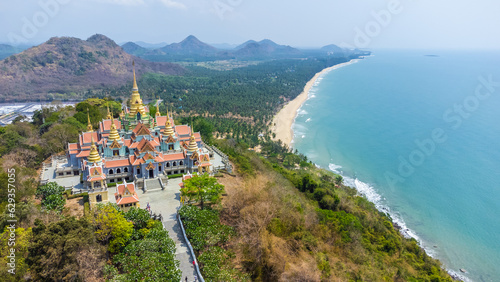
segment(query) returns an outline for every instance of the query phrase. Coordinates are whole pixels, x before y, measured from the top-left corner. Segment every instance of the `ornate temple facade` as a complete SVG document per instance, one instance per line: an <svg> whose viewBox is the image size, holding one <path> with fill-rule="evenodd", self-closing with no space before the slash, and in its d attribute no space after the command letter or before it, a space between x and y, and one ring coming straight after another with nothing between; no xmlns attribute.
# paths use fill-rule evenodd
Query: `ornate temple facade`
<svg viewBox="0 0 500 282"><path fill-rule="evenodd" d="M89 118L87 130L80 135L77 143L72 143L68 145L67 157L69 166L75 175L80 173L84 188L93 191L105 190L110 183L127 182L133 182L139 189L144 180L155 178L166 178L170 175L198 172L211 172L211 158L210 153L204 146L199 132L195 132L189 125L175 125L171 114L161 116L157 105L156 117L150 117L148 107L144 105L140 96L137 85L134 71L134 76L132 94L130 101L130 107L123 107L119 118L115 119L109 111L107 118L99 122L98 130L94 131ZM91 203L108 201L107 193L89 195Z"/></svg>

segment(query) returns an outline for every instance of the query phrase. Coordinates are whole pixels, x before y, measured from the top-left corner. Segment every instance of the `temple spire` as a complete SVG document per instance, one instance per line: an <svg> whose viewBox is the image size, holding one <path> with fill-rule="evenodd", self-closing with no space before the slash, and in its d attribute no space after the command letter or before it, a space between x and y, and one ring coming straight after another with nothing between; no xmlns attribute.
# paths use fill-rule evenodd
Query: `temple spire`
<svg viewBox="0 0 500 282"><path fill-rule="evenodd" d="M112 117L112 116L109 109L109 104L108 102L107 109L107 119L111 119Z"/></svg>
<svg viewBox="0 0 500 282"><path fill-rule="evenodd" d="M88 158L88 161L92 163L100 162L101 160L99 153L98 153L96 145L95 146L93 135L91 137L91 143L90 154Z"/></svg>
<svg viewBox="0 0 500 282"><path fill-rule="evenodd" d="M194 134L194 128L192 123L191 130L191 135L189 144L187 149L189 152L193 152L197 150L198 148Z"/></svg>
<svg viewBox="0 0 500 282"><path fill-rule="evenodd" d="M108 140L112 140L112 141L121 139L120 138L120 137L117 130L116 125L115 125L113 117L111 117L110 135L108 136Z"/></svg>
<svg viewBox="0 0 500 282"><path fill-rule="evenodd" d="M133 84L132 93L130 101L130 115L135 118L138 112L139 114L140 112L141 117L145 116L145 110L142 99L141 98L139 93L137 84L136 80L135 67L135 62L133 62Z"/></svg>
<svg viewBox="0 0 500 282"><path fill-rule="evenodd" d="M137 82L136 81L135 66L135 61L133 61L133 90L138 90Z"/></svg>
<svg viewBox="0 0 500 282"><path fill-rule="evenodd" d="M88 121L87 128L87 132L91 132L93 131L93 127L90 121L89 110L90 109L87 109Z"/></svg>
<svg viewBox="0 0 500 282"><path fill-rule="evenodd" d="M156 112L155 116L157 117L160 116L159 105L159 97L156 104Z"/></svg>

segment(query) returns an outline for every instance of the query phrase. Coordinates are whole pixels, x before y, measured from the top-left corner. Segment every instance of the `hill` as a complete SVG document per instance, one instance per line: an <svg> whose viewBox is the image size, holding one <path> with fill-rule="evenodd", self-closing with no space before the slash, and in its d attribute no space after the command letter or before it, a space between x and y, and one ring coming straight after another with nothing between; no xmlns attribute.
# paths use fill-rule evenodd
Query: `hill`
<svg viewBox="0 0 500 282"><path fill-rule="evenodd" d="M21 47L17 47L6 44L0 44L0 60L5 58L9 56L20 52L26 49L26 48Z"/></svg>
<svg viewBox="0 0 500 282"><path fill-rule="evenodd" d="M272 57L276 58L285 57L295 57L301 55L301 51L292 47L285 45L280 45L268 39L258 42L251 40L246 42L238 47L236 52L234 52L235 56L241 58L246 58L250 57L253 58Z"/></svg>
<svg viewBox="0 0 500 282"><path fill-rule="evenodd" d="M138 76L147 72L153 72L174 75L184 74L185 69L178 65L169 63L154 63L138 58L127 53L113 41L105 36L97 34L85 40L69 37L54 37L46 42L0 61L0 101L5 101L29 99L47 99L49 93L77 93L70 96L77 99L79 91L96 90L123 85L131 82L132 61L136 61L136 69Z"/></svg>
<svg viewBox="0 0 500 282"><path fill-rule="evenodd" d="M179 43L173 43L164 47L159 49L167 54L184 55L188 54L207 55L212 55L218 52L218 49L212 46L201 41L192 34Z"/></svg>
<svg viewBox="0 0 500 282"><path fill-rule="evenodd" d="M122 49L129 54L136 56L139 56L149 51L148 50L148 49L141 46L133 42L128 42L122 45L121 44Z"/></svg>

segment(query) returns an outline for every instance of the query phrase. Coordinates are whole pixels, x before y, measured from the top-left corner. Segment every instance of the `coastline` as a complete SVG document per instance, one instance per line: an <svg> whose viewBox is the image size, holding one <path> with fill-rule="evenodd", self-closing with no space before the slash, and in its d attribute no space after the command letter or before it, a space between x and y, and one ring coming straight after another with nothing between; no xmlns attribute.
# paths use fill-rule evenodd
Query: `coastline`
<svg viewBox="0 0 500 282"><path fill-rule="evenodd" d="M292 127L296 116L298 111L305 101L308 99L310 90L314 85L318 78L327 73L331 71L339 68L356 62L361 59L353 59L349 61L342 63L326 68L315 74L312 79L307 82L302 92L294 99L288 102L273 118L272 124L271 131L277 135L272 139L276 141L281 140L285 144L290 147L293 140L293 131Z"/></svg>
<svg viewBox="0 0 500 282"><path fill-rule="evenodd" d="M293 125L301 107L308 99L311 90L319 78L331 71L356 62L361 59L352 59L352 60L326 68L315 74L312 79L307 82L302 92L294 99L285 104L273 118L273 124L271 127L272 132L276 134L275 141L280 140L290 148L292 147L294 136ZM408 239L415 239L420 247L424 250L426 254L435 259L440 259L435 249L425 244L419 236L412 230L408 228L404 220L400 214L391 210L383 201L381 195L368 183L363 182L357 178L346 176L340 169L342 166L330 163L329 167L323 169L328 170L343 176L345 185L349 186L356 189L358 193L374 204L377 210L390 215L391 220L396 230L404 237ZM449 268L443 263L441 266L451 277L455 281L461 281L468 282L472 280L459 271ZM321 167L315 164L319 169Z"/></svg>

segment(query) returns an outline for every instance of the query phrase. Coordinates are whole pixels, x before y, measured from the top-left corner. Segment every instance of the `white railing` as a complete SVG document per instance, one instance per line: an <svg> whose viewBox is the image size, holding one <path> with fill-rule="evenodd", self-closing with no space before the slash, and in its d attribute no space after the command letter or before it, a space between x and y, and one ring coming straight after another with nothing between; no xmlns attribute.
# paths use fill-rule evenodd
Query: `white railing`
<svg viewBox="0 0 500 282"><path fill-rule="evenodd" d="M181 228L183 236L189 249L191 253L192 254L196 272L197 272L198 277L201 282L204 282L204 280L201 274L196 256L189 240L188 239L184 229L182 221L179 214L179 210L182 205L177 209L177 218Z"/></svg>

